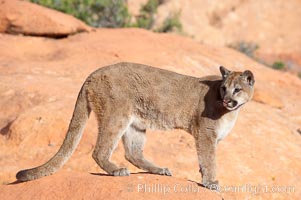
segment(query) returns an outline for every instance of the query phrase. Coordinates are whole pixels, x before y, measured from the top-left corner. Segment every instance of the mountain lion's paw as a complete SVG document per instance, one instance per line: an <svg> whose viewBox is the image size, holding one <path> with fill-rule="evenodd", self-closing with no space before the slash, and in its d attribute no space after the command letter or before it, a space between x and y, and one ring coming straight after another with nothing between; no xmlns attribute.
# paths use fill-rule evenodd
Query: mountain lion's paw
<svg viewBox="0 0 301 200"><path fill-rule="evenodd" d="M129 176L130 175L130 171L126 168L120 168L120 169L113 171L113 176Z"/></svg>
<svg viewBox="0 0 301 200"><path fill-rule="evenodd" d="M159 168L153 172L152 173L161 175L172 176L172 174L168 168Z"/></svg>

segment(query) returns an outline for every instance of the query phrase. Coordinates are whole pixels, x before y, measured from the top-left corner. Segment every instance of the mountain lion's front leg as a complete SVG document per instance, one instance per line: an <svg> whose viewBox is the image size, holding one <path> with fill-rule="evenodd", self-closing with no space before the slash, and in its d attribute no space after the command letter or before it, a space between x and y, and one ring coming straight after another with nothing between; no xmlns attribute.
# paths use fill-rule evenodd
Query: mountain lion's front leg
<svg viewBox="0 0 301 200"><path fill-rule="evenodd" d="M216 179L216 157L215 159L216 153L216 140L215 136L214 131L210 129L207 129L195 135L196 145L199 164L200 172L202 176L202 184L206 187L210 189L217 190L219 190L218 182Z"/></svg>

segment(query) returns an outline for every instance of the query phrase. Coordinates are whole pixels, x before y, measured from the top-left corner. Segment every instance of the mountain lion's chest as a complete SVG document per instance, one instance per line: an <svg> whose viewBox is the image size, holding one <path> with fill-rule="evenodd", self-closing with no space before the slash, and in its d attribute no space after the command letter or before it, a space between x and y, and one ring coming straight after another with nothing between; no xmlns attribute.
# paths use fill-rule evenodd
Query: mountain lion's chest
<svg viewBox="0 0 301 200"><path fill-rule="evenodd" d="M217 141L219 141L223 139L227 136L234 126L236 122L238 116L239 110L231 112L230 112L222 116L217 122L216 129L215 127L215 132L217 135Z"/></svg>

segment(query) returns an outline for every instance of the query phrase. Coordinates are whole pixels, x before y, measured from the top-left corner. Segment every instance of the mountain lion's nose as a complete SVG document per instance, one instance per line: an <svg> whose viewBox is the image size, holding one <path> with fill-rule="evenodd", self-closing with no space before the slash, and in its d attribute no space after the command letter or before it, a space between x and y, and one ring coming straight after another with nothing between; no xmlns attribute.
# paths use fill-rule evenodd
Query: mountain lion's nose
<svg viewBox="0 0 301 200"><path fill-rule="evenodd" d="M224 98L223 103L227 104L230 103L230 99L225 99Z"/></svg>

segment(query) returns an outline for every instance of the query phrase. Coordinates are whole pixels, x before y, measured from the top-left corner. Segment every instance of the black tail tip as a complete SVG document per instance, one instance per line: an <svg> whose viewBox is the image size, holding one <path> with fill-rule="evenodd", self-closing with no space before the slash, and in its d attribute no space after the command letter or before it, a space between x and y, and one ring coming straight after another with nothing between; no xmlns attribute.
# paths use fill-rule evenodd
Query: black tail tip
<svg viewBox="0 0 301 200"><path fill-rule="evenodd" d="M16 174L16 178L18 181L22 181L23 182L28 180L24 177L26 177L26 170L22 170L20 171Z"/></svg>

